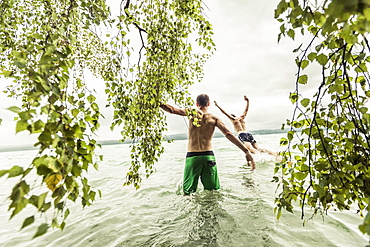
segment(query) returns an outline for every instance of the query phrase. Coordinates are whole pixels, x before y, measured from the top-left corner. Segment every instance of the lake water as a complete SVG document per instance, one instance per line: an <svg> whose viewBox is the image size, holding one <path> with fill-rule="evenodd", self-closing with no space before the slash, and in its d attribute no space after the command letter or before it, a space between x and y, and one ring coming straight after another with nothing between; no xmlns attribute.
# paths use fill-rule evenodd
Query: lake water
<svg viewBox="0 0 370 247"><path fill-rule="evenodd" d="M77 203L68 203L71 211L64 231L50 229L45 235L32 240L38 225L42 223L44 218L39 219L33 224L20 231L23 220L33 212L33 208L29 207L9 221L10 214L7 210L9 203L6 199L17 179L0 178L0 246L14 247L19 246L66 246L70 247L81 246L165 246L283 246L341 246L345 247L356 246L364 246L369 243L368 238L356 228L363 220L353 212L330 212L323 218L317 216L303 227L298 207L294 214L284 212L279 222L273 212L276 184L271 182L273 174L275 158L271 156L262 154L254 155L257 167L253 173L246 167L243 153L225 138L214 138L214 149L220 177L221 189L213 193L203 190L201 184L198 193L188 197L181 195L181 184L187 141L181 140L165 144L166 151L155 166L157 170L147 179L143 179L142 186L139 190L129 187L123 187L126 172L129 166L129 144L103 146L99 152L104 155L104 161L100 163L99 171L90 170L87 176L93 186L100 189L103 194L93 205L84 209ZM35 155L35 151L4 152L0 153L0 169L8 169L12 165L26 166ZM282 134L254 135L260 146L280 152L279 141Z"/></svg>

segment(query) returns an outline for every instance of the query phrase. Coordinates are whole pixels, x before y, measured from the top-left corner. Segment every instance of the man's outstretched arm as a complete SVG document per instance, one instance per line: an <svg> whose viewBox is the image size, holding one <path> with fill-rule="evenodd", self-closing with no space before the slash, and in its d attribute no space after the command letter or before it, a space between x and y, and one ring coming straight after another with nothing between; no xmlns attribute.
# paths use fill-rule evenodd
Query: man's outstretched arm
<svg viewBox="0 0 370 247"><path fill-rule="evenodd" d="M172 114L183 116L186 116L186 111L183 109L179 109L167 104L161 104L160 107L167 112L171 113Z"/></svg>
<svg viewBox="0 0 370 247"><path fill-rule="evenodd" d="M255 162L249 150L245 147L243 143L238 140L232 133L232 132L228 130L224 123L219 119L216 121L216 125L230 142L231 142L235 145L241 150L245 153L248 166L251 166L251 170L254 170L255 168Z"/></svg>
<svg viewBox="0 0 370 247"><path fill-rule="evenodd" d="M214 101L216 107L218 107L223 114L224 114L230 119L234 120L236 118L233 117L222 109L217 103L218 102Z"/></svg>
<svg viewBox="0 0 370 247"><path fill-rule="evenodd" d="M249 108L249 100L246 95L245 97L244 95L244 100L247 101L246 107L244 111L240 117L240 118L244 119L246 116L248 112Z"/></svg>

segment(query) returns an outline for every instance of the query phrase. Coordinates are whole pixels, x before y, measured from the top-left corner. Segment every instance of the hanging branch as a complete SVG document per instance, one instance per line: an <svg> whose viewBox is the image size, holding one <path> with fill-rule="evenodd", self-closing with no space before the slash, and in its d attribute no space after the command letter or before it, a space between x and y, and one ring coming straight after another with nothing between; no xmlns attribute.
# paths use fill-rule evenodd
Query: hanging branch
<svg viewBox="0 0 370 247"><path fill-rule="evenodd" d="M141 47L139 51L139 52L138 67L140 70L140 63L142 55L142 50L147 48L146 47L142 32L147 33L147 31L145 29L141 28L139 24L137 22L133 21L132 24L138 29L140 37L141 43ZM124 11L125 15L129 18L131 18L128 11L130 4L130 0L126 0L126 3L124 7Z"/></svg>

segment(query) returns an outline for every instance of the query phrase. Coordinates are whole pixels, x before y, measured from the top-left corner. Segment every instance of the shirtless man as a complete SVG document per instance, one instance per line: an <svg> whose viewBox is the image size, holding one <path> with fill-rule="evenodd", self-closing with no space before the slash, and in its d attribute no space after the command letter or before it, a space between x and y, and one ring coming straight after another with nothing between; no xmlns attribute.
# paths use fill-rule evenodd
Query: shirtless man
<svg viewBox="0 0 370 247"><path fill-rule="evenodd" d="M249 106L249 100L245 95L243 99L247 102L246 107L244 111L240 117L236 117L235 115L231 114L229 114L222 109L217 103L218 102L214 101L215 104L221 111L223 113L230 119L234 127L234 130L238 133L238 137L244 144L250 152L254 154L258 152L258 151L267 153L271 155L277 156L277 153L269 150L265 149L259 147L256 141L253 137L252 134L248 133L246 128L246 124L244 120L248 112Z"/></svg>
<svg viewBox="0 0 370 247"><path fill-rule="evenodd" d="M187 151L186 162L184 172L183 190L185 195L188 195L195 192L197 188L199 177L206 190L218 190L220 187L217 170L216 162L212 149L212 139L215 128L217 126L226 137L230 141L238 147L245 153L248 164L254 171L255 167L255 163L249 151L227 128L223 122L217 117L208 112L208 108L210 104L209 97L205 94L200 94L196 100L196 105L198 108L196 111L198 121L194 121L194 117L189 119L188 146ZM167 104L163 104L159 106L164 110L172 114L183 116L192 115L190 109L179 109Z"/></svg>

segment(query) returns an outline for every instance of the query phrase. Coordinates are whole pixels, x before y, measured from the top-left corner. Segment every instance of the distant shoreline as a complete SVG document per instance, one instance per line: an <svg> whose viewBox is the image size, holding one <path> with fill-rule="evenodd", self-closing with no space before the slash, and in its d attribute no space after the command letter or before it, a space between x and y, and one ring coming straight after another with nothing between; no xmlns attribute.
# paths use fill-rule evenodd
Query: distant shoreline
<svg viewBox="0 0 370 247"><path fill-rule="evenodd" d="M38 148L31 145L21 145L4 147L0 147L0 152L9 152L22 151L33 150L37 150ZM256 135L278 134L284 133L288 132L286 130L276 129L264 129L260 130L254 130L250 131L251 134ZM103 146L108 145L126 144L130 144L132 140L119 141L121 140L101 140L97 143ZM187 133L179 133L181 134L176 134L164 135L165 139L170 140L186 140L187 138ZM220 138L225 136L221 133L217 132L214 134L214 138Z"/></svg>
<svg viewBox="0 0 370 247"><path fill-rule="evenodd" d="M276 134L284 133L288 132L286 130L276 129L264 129L260 130L253 130L249 131L251 134L256 135ZM180 134L174 134L168 135L167 134L166 139L171 140L186 140L187 138L187 133L182 133ZM214 138L220 138L225 136L222 133L218 132L217 132L214 134Z"/></svg>

